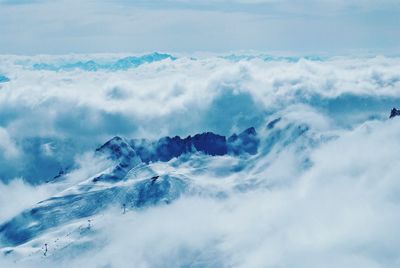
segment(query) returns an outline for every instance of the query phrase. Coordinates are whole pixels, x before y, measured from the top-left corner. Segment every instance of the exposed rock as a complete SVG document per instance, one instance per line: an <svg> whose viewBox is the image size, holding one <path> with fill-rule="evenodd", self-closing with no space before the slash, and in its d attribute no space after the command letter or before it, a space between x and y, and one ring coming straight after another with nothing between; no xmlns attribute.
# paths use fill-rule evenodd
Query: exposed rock
<svg viewBox="0 0 400 268"><path fill-rule="evenodd" d="M390 118L392 118L400 115L400 110L399 110L395 108L394 107L391 111L389 119Z"/></svg>
<svg viewBox="0 0 400 268"><path fill-rule="evenodd" d="M116 170L122 174L127 169L140 162L146 163L160 161L166 162L174 158L188 153L199 152L213 156L230 154L237 155L245 153L252 154L256 154L258 149L259 141L255 127L250 127L238 135L234 134L227 139L223 136L211 132L207 132L184 138L178 136L172 137L164 137L156 141L151 142L145 139L134 139L129 142L120 137L116 136L97 149L96 152L108 155L110 159L114 160L120 163Z"/></svg>
<svg viewBox="0 0 400 268"><path fill-rule="evenodd" d="M228 138L228 143L229 153L231 153L237 155L245 153L254 154L256 154L258 149L259 143L259 139L257 136L256 130L252 127L247 129L238 135L234 134Z"/></svg>
<svg viewBox="0 0 400 268"><path fill-rule="evenodd" d="M281 120L280 116L279 118L277 118L271 121L267 124L267 128L270 129L274 128L277 123Z"/></svg>

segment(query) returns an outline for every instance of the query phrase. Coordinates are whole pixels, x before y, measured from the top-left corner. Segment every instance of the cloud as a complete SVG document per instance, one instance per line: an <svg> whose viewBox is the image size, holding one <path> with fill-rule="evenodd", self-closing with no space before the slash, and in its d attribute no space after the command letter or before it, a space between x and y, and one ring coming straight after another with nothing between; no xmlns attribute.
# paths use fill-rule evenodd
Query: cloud
<svg viewBox="0 0 400 268"><path fill-rule="evenodd" d="M7 184L0 182L0 205L2 208L0 214L0 222L3 222L20 213L25 209L30 207L38 202L43 200L54 194L54 190L51 190L51 187L47 186L42 186L34 187L28 184L22 180L18 178L13 180Z"/></svg>
<svg viewBox="0 0 400 268"><path fill-rule="evenodd" d="M398 180L400 173L396 160L400 149L400 120L388 118L390 109L400 103L399 58L382 57L337 57L320 60L300 59L292 60L265 60L262 55L251 59L229 60L214 56L191 59L183 56L174 61L160 61L124 71L36 70L30 68L33 62L70 62L78 59L115 59L127 55L75 55L53 56L43 55L31 57L1 56L0 61L11 81L0 89L0 146L3 156L0 165L0 172L11 179L20 174L37 177L56 175L60 168L71 168L66 183L34 187L19 179L0 185L0 221L10 218L22 210L70 185L83 181L106 168L111 164L88 153L112 136L157 138L163 135L187 135L210 130L225 135L255 125L261 138L260 154L248 159L225 157L209 160L201 156L169 163L175 168L181 168L204 192L198 195L186 196L171 204L121 214L120 208L114 208L92 219L94 245L83 239L63 252L65 259L25 259L21 263L33 267L53 266L122 267L134 262L138 267L159 267L167 263L173 266L230 267L398 267L400 209ZM266 123L277 118L282 118L272 129L266 129ZM93 251L85 252L84 247L92 247ZM203 168L190 173L193 167Z"/></svg>
<svg viewBox="0 0 400 268"><path fill-rule="evenodd" d="M68 259L66 266L71 265L122 267L127 263L134 263L141 267L159 267L166 263L172 266L231 267L355 267L396 267L398 263L398 229L400 204L398 196L399 187L398 178L400 170L393 160L398 154L400 144L396 138L400 133L400 121L391 120L383 122L375 121L368 122L354 129L342 132L340 137L323 144L311 154L312 167L299 175L292 172L286 173L286 177L297 176L278 187L258 188L249 192L232 194L221 200L208 197L185 197L172 204L139 211L131 211L123 216L118 208L93 221L93 227L101 233L97 241L99 247L72 262ZM280 175L267 167L262 175ZM281 160L287 170L296 162ZM241 180L249 179L243 176Z"/></svg>
<svg viewBox="0 0 400 268"><path fill-rule="evenodd" d="M400 78L397 71L400 64L398 58L381 57L361 58L330 58L322 60L310 60L297 58L293 61L277 59L262 60L263 56L233 61L214 56L201 57L193 59L182 56L174 61L166 60L143 65L124 71L105 71L63 70L57 71L35 70L30 67L35 63L40 62L56 64L74 62L81 60L115 61L128 55L112 55L16 56L0 56L1 66L11 81L3 85L0 91L0 122L3 152L1 160L7 168L0 168L0 177L5 181L21 176L31 182L48 180L62 170L73 166L75 156L94 149L113 136L157 138L164 135L188 135L205 131L213 131L220 134L228 135L250 127L263 127L265 119L281 110L292 107L291 116L300 118L310 116L306 111L296 111L298 103L308 105L330 117L334 125L350 126L372 118L380 119L388 117L388 111L400 101ZM44 150L45 146L53 149L51 154ZM309 120L317 122L314 117ZM38 168L46 165L46 169Z"/></svg>
<svg viewBox="0 0 400 268"><path fill-rule="evenodd" d="M1 128L0 129L0 148L4 157L9 160L15 159L19 154L19 150L16 145L15 143L9 135L7 131L5 129Z"/></svg>

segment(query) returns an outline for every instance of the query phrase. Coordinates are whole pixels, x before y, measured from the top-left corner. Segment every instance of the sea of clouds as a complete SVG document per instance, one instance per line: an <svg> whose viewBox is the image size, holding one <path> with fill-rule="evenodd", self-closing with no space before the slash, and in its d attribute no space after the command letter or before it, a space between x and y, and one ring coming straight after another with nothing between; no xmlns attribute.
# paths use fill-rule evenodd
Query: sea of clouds
<svg viewBox="0 0 400 268"><path fill-rule="evenodd" d="M318 138L318 144L296 142L300 147L288 146L269 154L261 155L252 170L258 170L256 181L268 186L234 194L224 199L185 196L172 204L129 213L126 217L118 217L119 212L111 210L96 227L100 230L99 248L88 255L60 260L60 265L71 267L84 264L90 267L126 267L127 262L141 267L194 267L398 267L400 263L399 245L400 201L400 168L397 164L400 148L400 120L388 118L391 108L400 104L400 58L393 57L273 58L260 55L251 57L238 55L193 57L181 56L143 64L124 70L87 70L80 68L50 70L36 69L34 64L66 64L92 60L110 64L127 55L87 55L47 56L0 56L0 73L9 78L10 82L0 83L0 217L2 221L57 192L56 187L42 184L62 170L72 171L71 180L78 181L104 167L105 162L93 158L90 152L115 135L153 139L166 135L188 135L208 131L226 135L254 126L259 132L262 140L268 136L267 123L276 118L307 124ZM308 164L304 167L303 152Z"/></svg>

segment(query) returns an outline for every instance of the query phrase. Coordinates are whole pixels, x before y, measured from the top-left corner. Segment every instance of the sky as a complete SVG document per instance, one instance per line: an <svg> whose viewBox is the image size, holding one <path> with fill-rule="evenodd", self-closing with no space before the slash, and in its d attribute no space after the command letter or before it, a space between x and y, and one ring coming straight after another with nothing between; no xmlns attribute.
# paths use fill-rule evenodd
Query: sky
<svg viewBox="0 0 400 268"><path fill-rule="evenodd" d="M22 211L46 204L37 202L72 192L63 190L75 184L84 197L86 189L91 189L92 178L112 166L107 160L95 158L94 150L115 136L154 140L168 135L185 137L208 131L228 136L254 126L260 138L259 154L250 159L227 156L212 158L196 154L156 167L157 174L182 174L190 185L187 195L173 203L122 214L117 200L115 210L101 211L92 222L92 229L98 232L92 241L98 245L82 255L82 249L90 249L90 234L71 243L70 228L75 228L78 238L82 229L73 227L87 223L86 218L47 231L45 235L20 247L14 256L0 253L0 267L13 267L5 257L28 258L22 267L126 267L129 262L141 267L161 267L167 263L174 267L198 266L219 267L330 267L400 268L400 167L397 163L400 149L400 117L389 119L390 110L400 104L400 58L375 54L400 54L399 0L297 0L238 0L90 1L0 0L0 75L7 77L0 84L0 225ZM282 54L346 54L346 57L247 57L195 56L199 52L229 53L248 50ZM127 55L154 51L166 52L177 57L117 69L117 63L133 60ZM66 211L62 205L48 210L49 221L16 221L15 230L54 222L53 211ZM40 247L48 242L50 255L61 244L53 262L44 260ZM61 172L68 172L60 184L44 183ZM85 216L85 206L73 212ZM82 66L101 65L96 71ZM267 124L279 118L272 130ZM363 52L376 55L369 57L359 57ZM122 182L109 187L131 186ZM4 245L0 230L0 248ZM57 255L66 258L63 264Z"/></svg>
<svg viewBox="0 0 400 268"><path fill-rule="evenodd" d="M181 53L208 52L222 53L230 51L251 50L283 54L352 54L356 53L389 54L398 54L400 50L400 21L398 17L400 10L400 1L392 0L273 0L156 0L150 1L138 0L134 1L114 0L85 1L67 0L0 0L0 54L21 54L25 55L40 54L97 53L140 53L158 51Z"/></svg>

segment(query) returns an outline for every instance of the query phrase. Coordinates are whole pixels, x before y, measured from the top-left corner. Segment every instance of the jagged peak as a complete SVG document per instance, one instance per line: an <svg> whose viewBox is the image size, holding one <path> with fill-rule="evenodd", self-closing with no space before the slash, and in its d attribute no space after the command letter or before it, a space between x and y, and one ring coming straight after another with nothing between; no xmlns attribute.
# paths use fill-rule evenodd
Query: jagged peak
<svg viewBox="0 0 400 268"><path fill-rule="evenodd" d="M257 153L259 144L259 140L257 136L257 133L254 127L250 127L245 130L238 135L236 134L231 135L228 139L228 149L229 153L236 155L239 155L245 153L252 154L252 155Z"/></svg>
<svg viewBox="0 0 400 268"><path fill-rule="evenodd" d="M118 136L115 136L104 144L103 145L96 149L96 153L102 153L109 154L109 157L114 160L120 159L122 157L128 157L126 156L132 157L136 156L136 153L127 140Z"/></svg>
<svg viewBox="0 0 400 268"><path fill-rule="evenodd" d="M145 139L133 139L128 141L118 136L116 136L97 149L96 152L107 152L112 154L113 159L118 159L123 155L129 155L124 151L131 150L135 152L131 154L139 157L141 161L146 163L160 161L168 161L181 155L194 152L198 152L213 156L231 154L238 155L243 153L256 154L259 143L255 127L249 127L238 135L234 134L228 138L222 135L216 134L210 131L196 134L192 136L190 135L185 138L178 136L170 137L166 136L154 141L150 141Z"/></svg>
<svg viewBox="0 0 400 268"><path fill-rule="evenodd" d="M104 148L106 148L115 145L120 145L124 144L129 145L128 141L127 141L123 138L119 136L114 136L114 137L110 139L105 143L103 145L96 149L96 151L100 151Z"/></svg>
<svg viewBox="0 0 400 268"><path fill-rule="evenodd" d="M257 135L256 129L253 127L251 127L245 130L241 133L238 135Z"/></svg>
<svg viewBox="0 0 400 268"><path fill-rule="evenodd" d="M391 111L389 119L390 118L392 118L400 115L400 110L399 110L394 107Z"/></svg>

